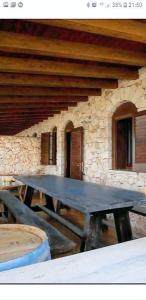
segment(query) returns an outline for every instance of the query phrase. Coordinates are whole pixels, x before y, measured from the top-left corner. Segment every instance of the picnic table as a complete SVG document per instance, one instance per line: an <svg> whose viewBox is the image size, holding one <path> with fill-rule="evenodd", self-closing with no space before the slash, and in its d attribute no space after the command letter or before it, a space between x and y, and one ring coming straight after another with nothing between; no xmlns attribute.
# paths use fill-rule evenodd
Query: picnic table
<svg viewBox="0 0 146 300"><path fill-rule="evenodd" d="M18 195L21 201L22 199L23 201L22 192L22 188L25 186L21 184L23 183L17 181L11 180L6 181L6 180L4 181L0 181L0 191L3 190L17 190Z"/></svg>
<svg viewBox="0 0 146 300"><path fill-rule="evenodd" d="M40 208L45 210L50 215L77 234L81 239L81 251L89 250L94 248L98 248L99 244L99 237L101 229L101 220L104 214L114 213L115 224L118 242L124 242L132 239L132 234L129 216L129 211L134 205L146 203L146 198L144 193L109 186L108 186L71 179L53 175L42 175L40 176L17 176L15 178L27 186L24 203L30 207L31 207L31 203L34 189L35 189L45 194L47 202L46 207L39 206ZM84 226L83 231L72 224L69 221L65 220L55 212L53 202L53 197L69 207L73 208L85 215Z"/></svg>
<svg viewBox="0 0 146 300"><path fill-rule="evenodd" d="M0 283L39 283L88 283L146 283L146 238L142 238L135 240L90 251L56 259L51 261L39 263L34 265L18 268L14 270L6 271L0 273Z"/></svg>

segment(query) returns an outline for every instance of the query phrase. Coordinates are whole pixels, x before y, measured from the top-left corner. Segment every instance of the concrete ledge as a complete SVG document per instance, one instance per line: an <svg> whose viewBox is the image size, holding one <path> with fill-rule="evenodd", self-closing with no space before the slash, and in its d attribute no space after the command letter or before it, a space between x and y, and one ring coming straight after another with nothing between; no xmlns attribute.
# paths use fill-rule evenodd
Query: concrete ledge
<svg viewBox="0 0 146 300"><path fill-rule="evenodd" d="M0 283L146 283L146 238L143 238L131 241L86 252L66 257L21 268L0 273Z"/></svg>

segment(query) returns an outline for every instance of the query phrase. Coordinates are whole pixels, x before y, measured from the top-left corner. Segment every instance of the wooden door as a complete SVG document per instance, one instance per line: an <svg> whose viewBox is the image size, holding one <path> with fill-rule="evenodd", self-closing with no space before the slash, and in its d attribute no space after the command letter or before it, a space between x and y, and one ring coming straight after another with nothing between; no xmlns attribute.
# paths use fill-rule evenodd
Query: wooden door
<svg viewBox="0 0 146 300"><path fill-rule="evenodd" d="M83 161L83 127L79 127L74 129L71 131L71 144L70 161L70 177L75 179L79 179L82 180L83 172L82 173Z"/></svg>

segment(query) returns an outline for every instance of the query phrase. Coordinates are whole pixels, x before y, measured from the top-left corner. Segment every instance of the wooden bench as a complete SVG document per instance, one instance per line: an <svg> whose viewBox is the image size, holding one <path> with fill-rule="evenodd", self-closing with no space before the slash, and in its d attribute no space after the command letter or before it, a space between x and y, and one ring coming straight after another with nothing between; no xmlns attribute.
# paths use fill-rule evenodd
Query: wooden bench
<svg viewBox="0 0 146 300"><path fill-rule="evenodd" d="M146 216L146 205L141 205L139 206L135 206L130 210L131 212L142 216Z"/></svg>
<svg viewBox="0 0 146 300"><path fill-rule="evenodd" d="M37 207L41 210L43 211L52 218L70 230L78 236L78 237L83 238L83 230L82 230L75 225L73 224L69 221L62 217L58 214L54 212L42 205L38 204L35 206Z"/></svg>
<svg viewBox="0 0 146 300"><path fill-rule="evenodd" d="M38 227L46 232L49 242L52 256L53 255L57 255L69 252L74 250L75 246L75 243L66 237L60 232L55 228L44 220L39 216L23 203L14 196L8 191L0 191L0 200L6 208L10 214L14 217L17 223L30 225Z"/></svg>

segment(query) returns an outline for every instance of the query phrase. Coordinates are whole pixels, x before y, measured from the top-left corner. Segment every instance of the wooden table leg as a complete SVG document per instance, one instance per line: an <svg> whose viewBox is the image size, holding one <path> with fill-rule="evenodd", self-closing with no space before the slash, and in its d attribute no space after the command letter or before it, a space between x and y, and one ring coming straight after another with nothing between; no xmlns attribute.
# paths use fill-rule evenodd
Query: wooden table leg
<svg viewBox="0 0 146 300"><path fill-rule="evenodd" d="M8 223L11 224L17 223L16 222L16 218L12 215L10 211L8 211Z"/></svg>
<svg viewBox="0 0 146 300"><path fill-rule="evenodd" d="M119 211L114 213L114 218L115 222L116 230L118 241L120 243L126 241L128 241L132 239L132 233L130 221L129 214L127 210L121 210Z"/></svg>
<svg viewBox="0 0 146 300"><path fill-rule="evenodd" d="M99 240L101 229L101 217L98 215L93 215L88 214L85 218L84 229L84 233L81 242L80 252L87 251L93 249L95 249L99 247Z"/></svg>
<svg viewBox="0 0 146 300"><path fill-rule="evenodd" d="M54 212L55 212L54 203L53 202L53 198L50 196L45 194L46 202L46 207Z"/></svg>
<svg viewBox="0 0 146 300"><path fill-rule="evenodd" d="M25 204L29 207L31 207L32 197L33 197L34 189L32 187L28 186L27 185L25 194L24 199L24 204Z"/></svg>
<svg viewBox="0 0 146 300"><path fill-rule="evenodd" d="M3 214L6 219L8 219L8 210L7 206L3 205L4 207L4 209Z"/></svg>

